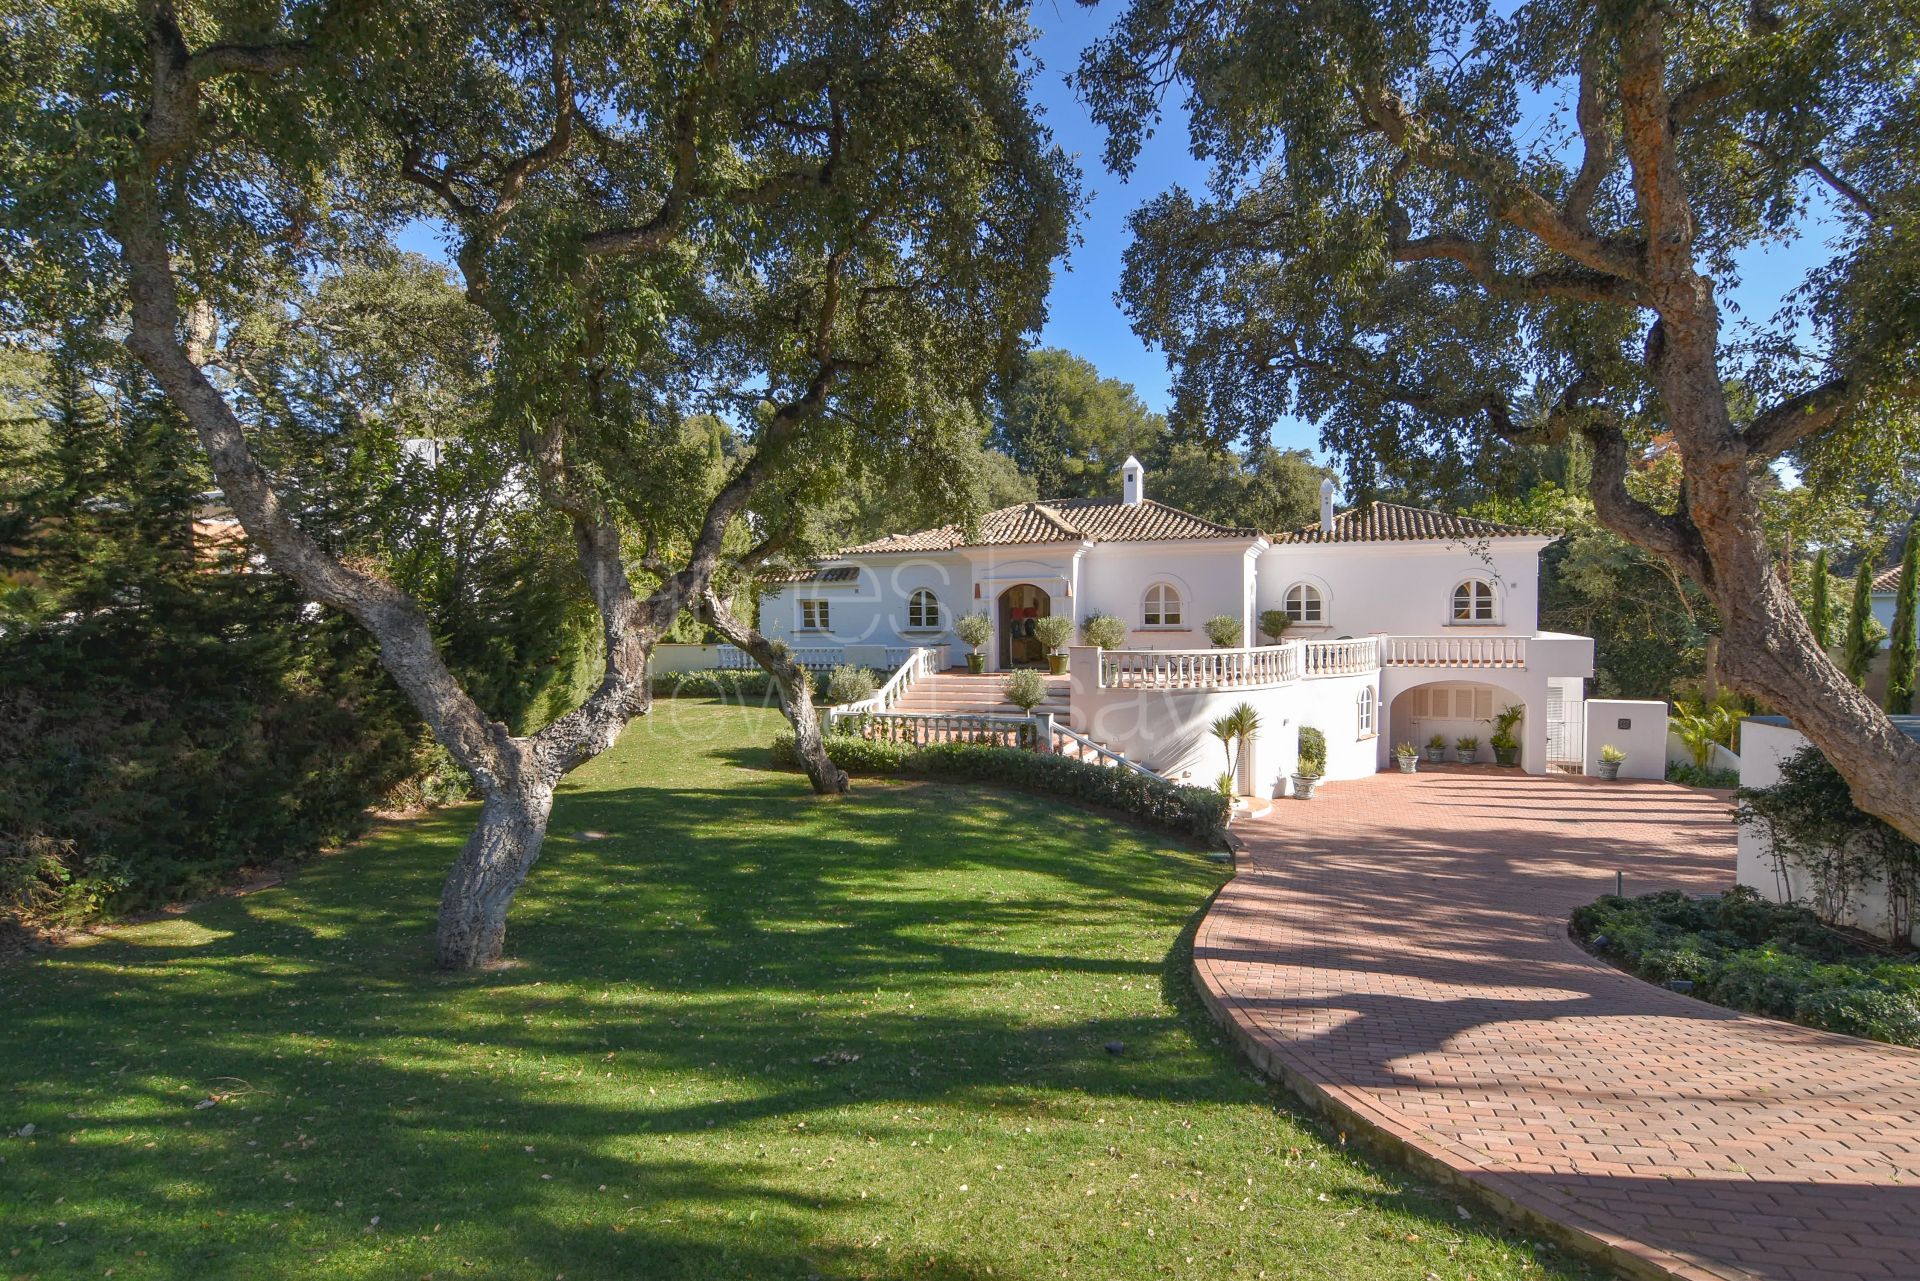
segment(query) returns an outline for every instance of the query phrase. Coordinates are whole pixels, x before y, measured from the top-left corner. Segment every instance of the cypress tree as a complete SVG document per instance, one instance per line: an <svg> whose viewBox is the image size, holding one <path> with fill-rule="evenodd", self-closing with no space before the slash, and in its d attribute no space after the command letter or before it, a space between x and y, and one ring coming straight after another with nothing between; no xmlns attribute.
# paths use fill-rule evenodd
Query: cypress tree
<svg viewBox="0 0 1920 1281"><path fill-rule="evenodd" d="M1874 572L1871 560L1864 557L1857 569L1843 655L1843 664L1846 675L1858 687L1864 688L1867 674L1878 651L1877 639L1872 635L1871 588Z"/></svg>
<svg viewBox="0 0 1920 1281"><path fill-rule="evenodd" d="M1811 588L1811 613L1809 623L1820 647L1825 650L1833 641L1828 560L1826 549L1822 549L1818 553L1814 564Z"/></svg>
<svg viewBox="0 0 1920 1281"><path fill-rule="evenodd" d="M1910 712L1916 683L1917 647L1916 626L1920 612L1920 528L1910 528L1901 562L1892 627L1886 707L1892 713Z"/></svg>

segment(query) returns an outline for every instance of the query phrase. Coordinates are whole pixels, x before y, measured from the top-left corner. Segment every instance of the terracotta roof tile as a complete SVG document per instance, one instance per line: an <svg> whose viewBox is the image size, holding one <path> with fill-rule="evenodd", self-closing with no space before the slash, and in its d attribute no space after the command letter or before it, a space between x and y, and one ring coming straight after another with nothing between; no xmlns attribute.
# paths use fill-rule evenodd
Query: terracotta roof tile
<svg viewBox="0 0 1920 1281"><path fill-rule="evenodd" d="M793 584L807 582L833 583L855 581L858 577L858 568L853 566L828 566L821 568L799 568L770 571L762 576L762 581L769 584Z"/></svg>
<svg viewBox="0 0 1920 1281"><path fill-rule="evenodd" d="M1500 537L1553 537L1553 532L1500 523L1392 503L1376 501L1336 514L1331 532L1323 532L1318 523L1274 536L1275 543L1316 543L1442 540L1469 541Z"/></svg>
<svg viewBox="0 0 1920 1281"><path fill-rule="evenodd" d="M1068 499L1021 504L996 510L983 516L973 537L968 537L963 527L956 524L908 534L898 534L844 549L840 555L942 551L962 547L1013 545L1085 540L1097 542L1178 540L1224 538L1252 540L1260 534L1253 528L1224 526L1151 500L1129 505L1117 499Z"/></svg>
<svg viewBox="0 0 1920 1281"><path fill-rule="evenodd" d="M1871 590L1877 592L1892 592L1897 590L1898 582L1901 566L1896 564L1877 574L1872 581Z"/></svg>

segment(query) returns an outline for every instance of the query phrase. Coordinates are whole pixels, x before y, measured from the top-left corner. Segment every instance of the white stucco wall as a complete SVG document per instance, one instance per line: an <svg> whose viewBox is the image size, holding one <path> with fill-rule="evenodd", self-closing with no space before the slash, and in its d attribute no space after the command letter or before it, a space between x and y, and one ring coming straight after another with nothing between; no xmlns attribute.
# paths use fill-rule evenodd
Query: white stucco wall
<svg viewBox="0 0 1920 1281"><path fill-rule="evenodd" d="M1089 548L1082 561L1076 620L1095 612L1113 613L1130 627L1126 648L1160 650L1206 649L1212 646L1203 627L1209 618L1224 614L1241 622L1244 644L1256 644L1249 607L1254 574L1251 544L1244 540L1178 540L1158 543L1101 543ZM1148 627L1142 622L1145 591L1156 583L1168 583L1180 592L1183 619L1178 626Z"/></svg>
<svg viewBox="0 0 1920 1281"><path fill-rule="evenodd" d="M1807 738L1777 718L1749 718L1741 724L1740 782L1743 787L1764 788L1778 782L1781 762L1807 745ZM1736 880L1774 901L1804 901L1809 895L1807 876L1795 867L1776 868L1765 831L1744 825L1739 829ZM1851 912L1842 922L1884 938L1888 928L1887 899L1884 884L1870 883L1854 888ZM1910 942L1920 943L1920 925L1911 932Z"/></svg>
<svg viewBox="0 0 1920 1281"><path fill-rule="evenodd" d="M1582 768L1589 775L1598 775L1602 748L1611 744L1627 754L1618 774L1619 778L1664 779L1667 756L1668 708L1664 702L1652 701L1589 699L1585 705L1586 740Z"/></svg>
<svg viewBox="0 0 1920 1281"><path fill-rule="evenodd" d="M853 582L788 584L761 593L759 623L762 634L797 645L932 645L952 642L955 654L965 652L951 632L953 619L971 610L972 568L966 557L952 552L930 555L874 557L858 562L859 576ZM914 591L922 588L933 591L941 606L942 627L930 631L909 628L908 605ZM825 632L801 630L801 604L803 598L828 601L830 626Z"/></svg>
<svg viewBox="0 0 1920 1281"><path fill-rule="evenodd" d="M1374 634L1435 635L1486 633L1532 634L1538 625L1538 555L1549 539L1502 538L1471 546L1448 542L1378 542L1339 544L1276 544L1259 556L1256 612L1281 608L1288 588L1301 581L1320 588L1326 604L1326 622L1321 628L1295 627L1287 635L1302 639ZM1469 576L1492 581L1496 591L1496 617L1493 623L1457 624L1450 618L1453 587Z"/></svg>

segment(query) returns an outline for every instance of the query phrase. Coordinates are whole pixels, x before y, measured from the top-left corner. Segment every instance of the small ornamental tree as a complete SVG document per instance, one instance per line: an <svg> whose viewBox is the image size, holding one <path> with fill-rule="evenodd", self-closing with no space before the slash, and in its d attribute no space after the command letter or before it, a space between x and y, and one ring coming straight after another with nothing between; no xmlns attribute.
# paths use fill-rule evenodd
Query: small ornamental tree
<svg viewBox="0 0 1920 1281"><path fill-rule="evenodd" d="M1272 609L1260 612L1259 623L1261 633L1273 642L1278 643L1292 624L1292 617L1283 610Z"/></svg>
<svg viewBox="0 0 1920 1281"><path fill-rule="evenodd" d="M1920 623L1920 529L1909 529L1897 584L1890 648L1886 706L1889 712L1903 714L1911 712L1920 658L1920 637L1916 637L1916 628Z"/></svg>
<svg viewBox="0 0 1920 1281"><path fill-rule="evenodd" d="M1003 684L1003 694L1008 701L1028 713L1046 699L1048 692L1047 680L1039 671L1029 668L1020 668L1008 674Z"/></svg>
<svg viewBox="0 0 1920 1281"><path fill-rule="evenodd" d="M1119 648L1126 644L1128 628L1122 620L1110 613L1090 613L1081 623L1081 632L1083 641L1104 651Z"/></svg>
<svg viewBox="0 0 1920 1281"><path fill-rule="evenodd" d="M1243 638L1242 627L1239 621L1230 616L1222 614L1208 619L1204 625L1205 632L1215 647L1224 648L1234 648L1239 646Z"/></svg>
<svg viewBox="0 0 1920 1281"><path fill-rule="evenodd" d="M1847 626L1843 654L1844 673L1855 686L1863 688L1873 662L1879 651L1880 630L1871 612L1871 595L1874 572L1871 560L1863 559L1857 569Z"/></svg>
<svg viewBox="0 0 1920 1281"><path fill-rule="evenodd" d="M990 639L993 632L993 623L991 617L982 612L974 612L962 616L955 621L953 628L959 639L969 647L971 653L977 655Z"/></svg>
<svg viewBox="0 0 1920 1281"><path fill-rule="evenodd" d="M1057 654L1072 637L1074 626L1072 619L1065 615L1049 615L1036 619L1034 625L1034 634L1049 655Z"/></svg>
<svg viewBox="0 0 1920 1281"><path fill-rule="evenodd" d="M1817 553L1812 572L1810 611L1808 621L1816 642L1823 650L1833 643L1833 636L1830 576L1827 551L1823 548Z"/></svg>

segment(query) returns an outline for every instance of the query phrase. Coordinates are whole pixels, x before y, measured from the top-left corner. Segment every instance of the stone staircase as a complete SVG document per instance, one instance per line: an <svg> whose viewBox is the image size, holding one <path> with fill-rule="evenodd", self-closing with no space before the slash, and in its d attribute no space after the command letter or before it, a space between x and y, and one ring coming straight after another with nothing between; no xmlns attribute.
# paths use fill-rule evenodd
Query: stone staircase
<svg viewBox="0 0 1920 1281"><path fill-rule="evenodd" d="M975 675L961 667L925 676L914 682L891 710L918 713L987 713L1018 715L1020 710L1006 700L1003 690L1006 673L989 672ZM1047 699L1033 710L1037 713L1052 713L1065 725L1070 705L1069 677L1046 675L1049 691Z"/></svg>

